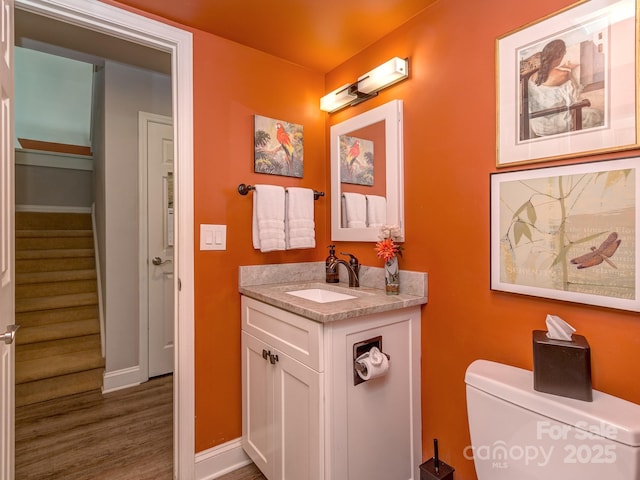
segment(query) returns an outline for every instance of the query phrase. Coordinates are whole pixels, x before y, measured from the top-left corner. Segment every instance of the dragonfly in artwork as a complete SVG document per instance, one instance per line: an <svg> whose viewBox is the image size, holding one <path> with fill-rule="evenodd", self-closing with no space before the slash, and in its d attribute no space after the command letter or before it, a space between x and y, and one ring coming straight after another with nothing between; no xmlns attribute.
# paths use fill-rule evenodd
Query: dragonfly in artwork
<svg viewBox="0 0 640 480"><path fill-rule="evenodd" d="M612 232L599 247L591 246L591 252L572 259L570 262L577 265L577 269L582 269L587 268L601 264L604 261L612 267L617 269L617 267L610 259L617 250L621 242L618 236L617 232Z"/></svg>

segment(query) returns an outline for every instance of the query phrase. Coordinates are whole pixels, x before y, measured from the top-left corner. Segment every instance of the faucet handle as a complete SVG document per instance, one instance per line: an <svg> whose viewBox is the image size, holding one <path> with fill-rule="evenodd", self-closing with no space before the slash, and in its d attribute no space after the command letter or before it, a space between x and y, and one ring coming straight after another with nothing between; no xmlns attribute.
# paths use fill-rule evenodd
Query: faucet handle
<svg viewBox="0 0 640 480"><path fill-rule="evenodd" d="M348 255L350 258L349 262L352 267L357 267L359 266L359 262L357 258L353 254L346 252L339 252L343 255Z"/></svg>

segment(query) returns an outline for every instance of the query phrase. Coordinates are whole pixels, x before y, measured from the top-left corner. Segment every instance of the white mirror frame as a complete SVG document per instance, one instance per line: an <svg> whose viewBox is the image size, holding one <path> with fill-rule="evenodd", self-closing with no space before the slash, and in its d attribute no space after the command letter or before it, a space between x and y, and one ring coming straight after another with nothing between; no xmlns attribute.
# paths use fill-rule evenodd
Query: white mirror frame
<svg viewBox="0 0 640 480"><path fill-rule="evenodd" d="M342 195L340 177L340 136L345 135L381 121L385 121L386 151L386 181L387 225L397 225L400 229L400 236L396 240L404 242L404 187L403 164L403 100L394 100L330 127L331 163L331 220L332 232L331 237L333 241L379 241L379 228L342 228L341 223L341 199Z"/></svg>

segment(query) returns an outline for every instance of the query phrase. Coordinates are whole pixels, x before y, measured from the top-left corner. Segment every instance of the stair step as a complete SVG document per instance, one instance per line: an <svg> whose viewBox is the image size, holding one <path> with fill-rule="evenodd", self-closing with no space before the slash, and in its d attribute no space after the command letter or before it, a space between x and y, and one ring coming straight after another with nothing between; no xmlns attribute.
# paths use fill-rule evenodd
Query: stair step
<svg viewBox="0 0 640 480"><path fill-rule="evenodd" d="M73 270L44 272L36 272L16 273L15 281L16 285L37 284L42 283L77 280L96 280L96 269L86 269L84 270Z"/></svg>
<svg viewBox="0 0 640 480"><path fill-rule="evenodd" d="M15 219L16 230L29 229L92 229L92 225L91 214L87 213L63 213L41 212L16 212Z"/></svg>
<svg viewBox="0 0 640 480"><path fill-rule="evenodd" d="M101 389L105 364L101 350L96 271L91 214L15 212L15 270L16 274L15 299L16 323L21 326L16 335L15 366L16 406L27 405L67 395Z"/></svg>
<svg viewBox="0 0 640 480"><path fill-rule="evenodd" d="M75 236L58 236L36 237L19 237L16 233L15 246L16 251L33 250L62 249L93 249L93 236L83 236L79 237Z"/></svg>
<svg viewBox="0 0 640 480"><path fill-rule="evenodd" d="M96 318L89 318L91 319L76 320L44 325L30 326L22 326L16 333L16 345L24 345L33 343L50 341L99 334L100 332L99 320Z"/></svg>
<svg viewBox="0 0 640 480"><path fill-rule="evenodd" d="M16 299L15 312L17 313L62 308L90 305L97 305L98 301L97 293L81 293L69 295L62 295L47 297L38 297L26 299Z"/></svg>
<svg viewBox="0 0 640 480"><path fill-rule="evenodd" d="M64 339L44 342L40 342L36 344L23 345L16 349L15 355L16 363L24 361L45 358L69 353L80 352L90 349L96 346L100 346L100 340L99 335L94 334L76 338Z"/></svg>
<svg viewBox="0 0 640 480"><path fill-rule="evenodd" d="M92 229L83 229L79 230L65 229L16 229L15 234L16 238L52 238L75 237L81 237L85 238L88 237L93 238L93 233Z"/></svg>
<svg viewBox="0 0 640 480"><path fill-rule="evenodd" d="M23 328L54 324L80 320L97 319L99 314L97 305L91 305L87 306L80 306L65 308L61 308L53 310L35 311L16 313L15 322Z"/></svg>
<svg viewBox="0 0 640 480"><path fill-rule="evenodd" d="M16 384L24 383L67 374L104 367L104 360L100 351L100 335L88 335L88 336L23 345L18 346L15 353L16 359L15 380Z"/></svg>
<svg viewBox="0 0 640 480"><path fill-rule="evenodd" d="M72 270L95 269L95 262L94 257L84 257L82 258L66 258L44 259L26 259L20 260L16 259L15 266L16 273L42 272L47 271L65 271Z"/></svg>
<svg viewBox="0 0 640 480"><path fill-rule="evenodd" d="M17 407L28 405L60 397L101 389L102 385L104 369L102 368L95 369L84 371L37 381L20 384L15 386L15 402Z"/></svg>
<svg viewBox="0 0 640 480"><path fill-rule="evenodd" d="M71 280L67 281L60 281L43 283L15 285L15 295L16 301L20 300L24 300L32 298L56 296L96 292L97 290L97 284L96 280Z"/></svg>
<svg viewBox="0 0 640 480"><path fill-rule="evenodd" d="M94 248L89 248L85 249L58 249L36 250L23 250L14 252L16 260L22 260L37 259L41 260L50 259L66 259L73 258L94 257Z"/></svg>

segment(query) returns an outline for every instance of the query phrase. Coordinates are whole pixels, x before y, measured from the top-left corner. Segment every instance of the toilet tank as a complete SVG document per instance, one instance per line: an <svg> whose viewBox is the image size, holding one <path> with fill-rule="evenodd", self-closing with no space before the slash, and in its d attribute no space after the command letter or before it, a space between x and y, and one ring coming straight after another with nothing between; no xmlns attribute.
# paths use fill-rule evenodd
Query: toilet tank
<svg viewBox="0 0 640 480"><path fill-rule="evenodd" d="M587 402L535 391L533 387L533 375L531 371L484 360L476 360L468 368L465 375L468 419L472 444L464 449L464 457L474 461L478 480L604 480L640 480L640 405L597 391L593 391L593 402Z"/></svg>

